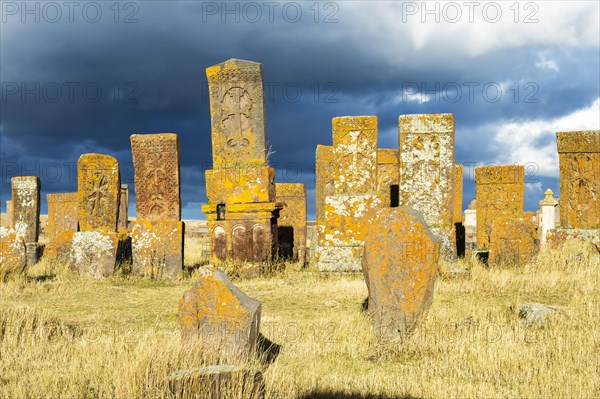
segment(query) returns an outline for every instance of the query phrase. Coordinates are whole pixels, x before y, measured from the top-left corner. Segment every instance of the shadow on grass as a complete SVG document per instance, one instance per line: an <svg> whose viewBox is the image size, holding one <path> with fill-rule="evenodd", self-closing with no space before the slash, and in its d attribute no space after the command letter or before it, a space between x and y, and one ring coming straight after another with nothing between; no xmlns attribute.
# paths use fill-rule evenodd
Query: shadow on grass
<svg viewBox="0 0 600 399"><path fill-rule="evenodd" d="M279 354L282 346L271 341L260 333L256 349L258 357L261 359L263 359L266 364L272 364L275 360Z"/></svg>
<svg viewBox="0 0 600 399"><path fill-rule="evenodd" d="M323 391L316 391L300 396L300 399L418 399L417 397L411 396L405 396L401 395L397 396L382 395L370 394L348 393L337 392L328 390Z"/></svg>

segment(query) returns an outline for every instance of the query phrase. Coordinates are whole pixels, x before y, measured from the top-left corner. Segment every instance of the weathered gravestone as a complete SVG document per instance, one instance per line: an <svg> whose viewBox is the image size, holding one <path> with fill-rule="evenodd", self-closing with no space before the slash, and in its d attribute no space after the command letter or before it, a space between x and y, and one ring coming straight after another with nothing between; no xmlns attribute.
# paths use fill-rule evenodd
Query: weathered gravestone
<svg viewBox="0 0 600 399"><path fill-rule="evenodd" d="M37 262L38 254L39 223L40 215L40 180L35 176L20 176L11 178L13 215L13 224L16 234L22 237L27 249L27 264L31 265Z"/></svg>
<svg viewBox="0 0 600 399"><path fill-rule="evenodd" d="M555 229L556 225L556 208L559 202L553 197L553 193L551 189L547 189L545 192L545 198L539 201L540 208L540 212L538 215L538 227L540 231L540 244L545 246L547 235L549 230Z"/></svg>
<svg viewBox="0 0 600 399"><path fill-rule="evenodd" d="M135 187L137 218L132 225L132 241L133 271L141 275L156 278L168 278L177 276L182 270L183 262L184 223L180 220L181 212L180 197L179 142L177 134L169 133L161 134L136 134L131 136L131 142L135 174Z"/></svg>
<svg viewBox="0 0 600 399"><path fill-rule="evenodd" d="M48 212L48 238L49 242L53 242L57 236L67 231L78 231L78 202L77 193L60 193L58 194L47 194Z"/></svg>
<svg viewBox="0 0 600 399"><path fill-rule="evenodd" d="M374 322L376 331L382 340L393 340L398 339L413 331L419 318L431 304L437 270L439 251L439 243L436 237L427 227L421 214L409 208L398 207L396 208L383 208L370 226L365 239L365 255L362 266L369 293L368 308Z"/></svg>
<svg viewBox="0 0 600 399"><path fill-rule="evenodd" d="M477 245L479 249L489 249L489 244L492 224L495 219L500 218L523 218L524 194L524 166L514 165L506 165L502 166L484 166L475 168L476 176L476 195Z"/></svg>
<svg viewBox="0 0 600 399"><path fill-rule="evenodd" d="M508 218L495 218L492 224L489 246L489 250L488 265L495 265L503 264L514 265L523 265L530 261L532 257L540 246L534 236L531 225L522 219Z"/></svg>
<svg viewBox="0 0 600 399"><path fill-rule="evenodd" d="M208 203L201 207L207 216L209 234L212 250L212 261L224 267L248 267L257 272L261 264L270 262L277 248L277 219L284 204L276 202L275 182L275 170L269 166L267 157L262 64L236 59L232 59L206 69L209 86L212 135L213 169L205 172Z"/></svg>
<svg viewBox="0 0 600 399"><path fill-rule="evenodd" d="M202 269L200 280L189 290L185 292L179 303L178 321L183 339L196 339L213 344L215 349L224 353L245 354L250 354L255 347L259 334L261 310L261 303L251 298L234 286L223 271Z"/></svg>
<svg viewBox="0 0 600 399"><path fill-rule="evenodd" d="M19 273L23 271L27 263L25 243L22 236L16 234L14 230L4 227L0 227L0 282L13 273Z"/></svg>
<svg viewBox="0 0 600 399"><path fill-rule="evenodd" d="M130 242L126 235L117 234L118 213L120 198L120 180L119 167L116 159L108 155L98 154L82 154L78 161L78 195L79 232L74 233L71 240L70 267L78 272L98 278L110 275L114 273L117 262L124 261L129 255Z"/></svg>
<svg viewBox="0 0 600 399"><path fill-rule="evenodd" d="M377 141L377 116L353 116L332 118L334 171L332 176L334 195L324 196L323 220L318 220L318 242L316 258L317 268L321 271L353 271L360 270L365 233L368 227L370 219L374 216L374 210L384 207L385 197L377 196Z"/></svg>
<svg viewBox="0 0 600 399"><path fill-rule="evenodd" d="M332 146L318 145L316 151L316 167L315 176L316 182L315 186L316 206L316 217L317 225L323 225L324 219L325 198L335 194L335 186L334 182L337 169L335 163L333 148Z"/></svg>
<svg viewBox="0 0 600 399"><path fill-rule="evenodd" d="M585 131L557 132L557 144L559 156L560 180L560 223L562 228L587 229L600 228L600 131Z"/></svg>
<svg viewBox="0 0 600 399"><path fill-rule="evenodd" d="M284 207L280 212L277 229L278 233L279 255L284 258L296 260L302 264L305 262L307 234L306 225L306 190L304 184L298 183L276 183L276 202L285 203Z"/></svg>
<svg viewBox="0 0 600 399"><path fill-rule="evenodd" d="M414 115L400 115L398 123L399 131L400 185L400 204L414 209L422 213L426 223L433 233L437 234L441 241L441 252L443 256L450 259L456 256L455 244L452 240L454 205L453 201L454 179L454 143L455 137L454 118L452 114L416 114Z"/></svg>
<svg viewBox="0 0 600 399"><path fill-rule="evenodd" d="M116 232L121 188L119 170L119 166L116 159L109 155L97 154L82 154L78 161L78 201L79 227L81 232L93 231Z"/></svg>

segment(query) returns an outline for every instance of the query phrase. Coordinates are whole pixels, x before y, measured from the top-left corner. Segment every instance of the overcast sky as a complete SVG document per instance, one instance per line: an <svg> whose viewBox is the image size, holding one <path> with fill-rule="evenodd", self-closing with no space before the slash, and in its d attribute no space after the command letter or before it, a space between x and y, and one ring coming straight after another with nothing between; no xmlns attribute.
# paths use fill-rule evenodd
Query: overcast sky
<svg viewBox="0 0 600 399"><path fill-rule="evenodd" d="M133 188L133 174L129 136L134 133L174 132L180 134L183 219L205 219L200 207L205 201L204 170L211 167L210 120L205 68L234 57L263 63L266 92L267 135L278 182L304 182L307 188L309 218L314 219L314 155L317 144L331 144L331 119L336 116L371 115L379 116L379 147L398 148L397 116L412 113L454 113L456 126L455 162L465 164L464 208L474 197L474 166L492 163L526 165L526 210L536 210L546 187L559 194L555 131L600 129L600 10L598 1L476 2L405 2L395 1L275 2L125 1L69 2L1 1L0 60L1 97L0 132L2 178L0 189L2 204L10 198L10 177L37 174L42 180L42 213L46 213L46 193L76 191L76 161L81 153L94 152L115 155L121 166L122 180ZM135 215L132 196L131 213Z"/></svg>

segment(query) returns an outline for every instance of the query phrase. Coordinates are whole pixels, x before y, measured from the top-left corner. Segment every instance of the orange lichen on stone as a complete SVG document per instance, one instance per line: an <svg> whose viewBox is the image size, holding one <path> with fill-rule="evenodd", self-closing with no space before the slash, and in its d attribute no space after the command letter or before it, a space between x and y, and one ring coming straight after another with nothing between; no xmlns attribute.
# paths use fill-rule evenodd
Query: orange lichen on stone
<svg viewBox="0 0 600 399"><path fill-rule="evenodd" d="M560 180L560 223L562 228L588 229L600 227L600 130L584 131L560 132L556 133L559 158Z"/></svg>
<svg viewBox="0 0 600 399"><path fill-rule="evenodd" d="M259 336L261 309L261 303L249 297L232 284L224 272L217 270L213 271L201 268L201 278L190 290L186 291L179 302L178 319L183 339L198 339L205 342L214 343L214 350L249 354L254 347Z"/></svg>
<svg viewBox="0 0 600 399"><path fill-rule="evenodd" d="M377 194L383 197L385 206L390 206L391 202L391 192L392 186L397 186L396 189L399 190L399 151L394 149L383 149L381 148L377 150ZM398 194L397 190L396 195Z"/></svg>
<svg viewBox="0 0 600 399"><path fill-rule="evenodd" d="M532 232L531 227L524 219L508 218L501 218L493 219L490 238L488 265L495 265L503 264L516 265L523 265L530 261L530 260L540 247Z"/></svg>
<svg viewBox="0 0 600 399"><path fill-rule="evenodd" d="M236 167L247 167L251 165L267 165L265 116L263 86L263 72L261 63L235 59L230 59L220 64L207 68L206 73L209 85L210 107L212 126L212 141L213 169Z"/></svg>
<svg viewBox="0 0 600 399"><path fill-rule="evenodd" d="M379 210L385 207L381 196L373 195L354 195L350 196L344 195L326 196L325 213L325 222L317 227L322 230L318 237L316 260L318 271L355 271L361 268L362 248L366 234Z"/></svg>
<svg viewBox="0 0 600 399"><path fill-rule="evenodd" d="M325 197L333 195L336 193L334 183L337 169L333 150L333 146L318 145L316 151L316 181L315 185L316 211L316 219L318 225L324 221Z"/></svg>
<svg viewBox="0 0 600 399"><path fill-rule="evenodd" d="M147 277L156 279L177 277L181 273L183 266L184 226L182 221L171 220L149 221L137 219L132 226L132 233L131 231L133 262L132 269L134 273Z"/></svg>
<svg viewBox="0 0 600 399"><path fill-rule="evenodd" d="M12 230L5 227L0 227L0 278L7 276L13 273L20 273L25 269L27 260L26 259L26 247L22 236L17 234Z"/></svg>
<svg viewBox="0 0 600 399"><path fill-rule="evenodd" d="M476 168L476 198L477 244L480 249L488 249L490 240L491 226L495 219L500 218L511 218L516 219L523 218L524 194L524 166L514 165L505 165L503 166L485 166Z"/></svg>
<svg viewBox="0 0 600 399"><path fill-rule="evenodd" d="M250 166L243 168L236 168L209 170L205 171L206 181L206 193L209 203L231 204L238 203L265 202L270 202L275 200L275 170L267 166Z"/></svg>
<svg viewBox="0 0 600 399"><path fill-rule="evenodd" d="M116 232L117 227L121 185L120 181L119 166L116 159L109 155L97 154L82 154L78 161L78 199L79 227L82 232L95 231Z"/></svg>
<svg viewBox="0 0 600 399"><path fill-rule="evenodd" d="M365 243L362 267L369 292L368 306L380 338L384 340L392 340L401 338L413 330L419 318L431 304L436 276L440 245L427 227L420 213L408 208L396 207L379 210L377 218L370 224Z"/></svg>
<svg viewBox="0 0 600 399"><path fill-rule="evenodd" d="M285 204L278 219L278 235L279 255L286 258L288 257L303 263L305 262L307 232L306 223L306 190L304 184L298 183L276 183L276 201Z"/></svg>
<svg viewBox="0 0 600 399"><path fill-rule="evenodd" d="M40 180L35 176L18 176L11 178L12 204L12 224L17 235L21 236L26 244L38 242L39 234L40 198Z"/></svg>
<svg viewBox="0 0 600 399"><path fill-rule="evenodd" d="M459 164L454 164L454 176L453 199L453 224L462 223L463 219L463 209L462 211L463 203L463 165Z"/></svg>
<svg viewBox="0 0 600 399"><path fill-rule="evenodd" d="M337 117L332 119L333 139L333 153L335 160L336 170L334 180L336 194L358 195L365 194L375 194L377 186L377 147L378 143L377 116L349 116L347 117Z"/></svg>
<svg viewBox="0 0 600 399"><path fill-rule="evenodd" d="M158 134L135 134L130 137L134 167L136 210L137 218L147 220L180 220L181 216L180 185L180 173L179 164L180 160L178 135L173 133L160 133Z"/></svg>
<svg viewBox="0 0 600 399"><path fill-rule="evenodd" d="M52 262L60 262L68 260L70 256L73 237L77 230L67 230L55 235L52 241L45 245L43 253L44 260L45 259Z"/></svg>
<svg viewBox="0 0 600 399"><path fill-rule="evenodd" d="M77 193L62 193L58 194L47 194L48 214L48 240L51 242L62 233L68 231L72 231L74 232L78 230L78 202Z"/></svg>

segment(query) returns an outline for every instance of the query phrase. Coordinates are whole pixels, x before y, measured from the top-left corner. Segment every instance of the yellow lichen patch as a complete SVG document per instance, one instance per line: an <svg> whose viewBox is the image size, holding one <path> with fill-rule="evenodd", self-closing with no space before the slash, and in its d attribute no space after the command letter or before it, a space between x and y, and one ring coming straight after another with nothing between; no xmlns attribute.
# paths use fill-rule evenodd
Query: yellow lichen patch
<svg viewBox="0 0 600 399"><path fill-rule="evenodd" d="M169 220L155 221L150 221L137 219L133 224L131 233L133 262L132 269L137 274L157 279L164 278L171 278L176 277L181 273L183 265L183 253L184 227L182 221L173 221Z"/></svg>
<svg viewBox="0 0 600 399"><path fill-rule="evenodd" d="M316 220L318 225L324 221L324 213L325 197L330 196L335 194L335 185L334 183L337 170L334 154L332 146L318 145L316 151L316 181L315 185L316 213Z"/></svg>
<svg viewBox="0 0 600 399"><path fill-rule="evenodd" d="M261 307L260 302L251 299L233 285L222 271L203 270L200 280L189 290L185 292L179 303L178 320L183 336L188 339L194 338L216 343L215 349L242 352L249 351L255 344L258 337Z"/></svg>
<svg viewBox="0 0 600 399"><path fill-rule="evenodd" d="M274 200L275 196L275 186L274 182L275 170L267 166L251 166L253 167L210 170L205 171L206 179L206 190L209 203L220 204L248 203L255 202L270 202Z"/></svg>
<svg viewBox="0 0 600 399"><path fill-rule="evenodd" d="M53 240L48 243L44 248L43 257L48 260L57 262L67 260L70 254L73 236L76 231L74 230L66 230L54 236Z"/></svg>
<svg viewBox="0 0 600 399"><path fill-rule="evenodd" d="M0 230L0 281L10 274L22 272L26 265L26 250L25 243L22 237L18 235L13 231L2 227Z"/></svg>
<svg viewBox="0 0 600 399"><path fill-rule="evenodd" d="M365 256L363 260L363 270L369 291L369 310L372 315L380 337L384 339L397 339L413 329L418 319L431 303L437 270L439 246L423 222L423 218L418 212L400 207L396 208L386 208L380 211L366 237L365 246Z"/></svg>
<svg viewBox="0 0 600 399"><path fill-rule="evenodd" d="M79 227L82 232L93 231L116 232L117 226L121 187L118 162L112 156L100 154L83 154L78 161L78 201Z"/></svg>
<svg viewBox="0 0 600 399"><path fill-rule="evenodd" d="M561 227L580 229L600 228L600 207L598 203L600 199L600 148L600 130L589 131L557 132L557 144L559 156L560 180L560 213Z"/></svg>
<svg viewBox="0 0 600 399"><path fill-rule="evenodd" d="M355 117L338 117L332 119L333 133L333 151L335 159L336 172L334 177L335 193L340 194L355 195L375 193L377 184L377 146L378 141L377 116L357 116Z"/></svg>
<svg viewBox="0 0 600 399"><path fill-rule="evenodd" d="M502 166L488 166L476 168L476 194L477 244L480 249L488 249L492 223L496 218L523 218L524 194L524 167L517 165L506 165Z"/></svg>
<svg viewBox="0 0 600 399"><path fill-rule="evenodd" d="M463 205L463 165L459 164L454 164L454 177L453 200L453 223L462 223L463 219L463 213L462 209Z"/></svg>
<svg viewBox="0 0 600 399"><path fill-rule="evenodd" d="M277 222L278 226L278 241L280 256L286 257L290 257L304 264L306 249L306 190L304 184L298 183L276 183L276 201L285 204L281 211Z"/></svg>
<svg viewBox="0 0 600 399"><path fill-rule="evenodd" d="M505 264L512 265L523 265L527 263L538 249L538 243L532 233L531 226L522 219L510 218L495 218L492 224L489 248L489 255L488 264L493 265Z"/></svg>
<svg viewBox="0 0 600 399"><path fill-rule="evenodd" d="M51 242L62 233L68 231L77 231L78 227L78 202L77 193L61 193L59 194L47 194L48 212L48 225L47 229L49 242Z"/></svg>

